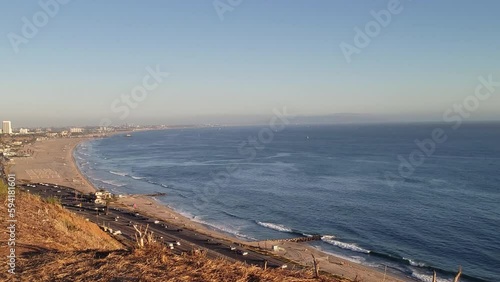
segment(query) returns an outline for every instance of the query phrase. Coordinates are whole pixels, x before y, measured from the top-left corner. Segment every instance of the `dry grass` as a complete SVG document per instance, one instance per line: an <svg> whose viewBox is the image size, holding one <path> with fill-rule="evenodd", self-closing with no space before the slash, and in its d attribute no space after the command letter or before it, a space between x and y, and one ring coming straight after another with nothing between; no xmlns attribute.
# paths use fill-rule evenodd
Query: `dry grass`
<svg viewBox="0 0 500 282"><path fill-rule="evenodd" d="M312 272L294 271L275 269L264 270L260 268L239 263L231 263L224 260L207 259L203 254L193 254L181 256L171 254L167 249L157 246L149 246L145 248L127 252L120 251L107 253L97 252L78 252L41 254L21 261L20 265L26 281L148 281L209 281L213 282L230 281L260 281L279 282L288 281L292 282L307 281L340 281L327 278L315 279ZM40 274L40 269L44 270Z"/></svg>
<svg viewBox="0 0 500 282"><path fill-rule="evenodd" d="M15 198L16 210L16 256L27 255L38 253L95 250L118 250L123 248L123 246L104 232L96 225L86 221L81 217L75 215L65 210L58 203L50 204L31 194L25 193L17 193ZM0 201L3 205L0 209L0 218L7 218L6 194L2 192L6 186L0 182ZM4 281L7 270L7 265L2 261L0 268L0 281ZM8 254L8 249L4 244L0 249L0 257L4 257ZM0 234L0 240L5 243L8 238L8 233L3 231ZM2 231L6 224L2 224Z"/></svg>

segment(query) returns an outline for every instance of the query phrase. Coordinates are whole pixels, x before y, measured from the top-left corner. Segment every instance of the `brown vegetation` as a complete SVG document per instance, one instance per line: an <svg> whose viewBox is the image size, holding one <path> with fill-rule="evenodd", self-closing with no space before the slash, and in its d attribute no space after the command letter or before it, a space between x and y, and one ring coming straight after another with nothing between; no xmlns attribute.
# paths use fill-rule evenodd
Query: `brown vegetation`
<svg viewBox="0 0 500 282"><path fill-rule="evenodd" d="M18 254L29 252L35 252L39 250L50 251L76 251L92 249L97 250L114 250L121 249L122 245L102 231L97 225L87 221L83 218L67 211L60 206L60 201L52 198L44 201L37 196L27 193L18 193L15 198L16 210L16 250ZM0 212L2 218L6 218L7 209L3 207ZM6 240L6 234L2 233L2 242ZM1 198L2 203L6 202L3 194Z"/></svg>
<svg viewBox="0 0 500 282"><path fill-rule="evenodd" d="M215 282L226 281L274 281L278 282L287 281L295 282L304 281L339 281L327 278L315 279L312 272L295 271L271 269L266 270L241 263L232 263L219 259L208 259L204 254L196 253L180 256L171 254L166 248L149 245L142 249L138 249L128 252L119 251L115 252L79 252L40 254L21 261L21 266L23 273L23 277L32 279L36 277L36 280L25 280L29 281L187 281L211 281Z"/></svg>

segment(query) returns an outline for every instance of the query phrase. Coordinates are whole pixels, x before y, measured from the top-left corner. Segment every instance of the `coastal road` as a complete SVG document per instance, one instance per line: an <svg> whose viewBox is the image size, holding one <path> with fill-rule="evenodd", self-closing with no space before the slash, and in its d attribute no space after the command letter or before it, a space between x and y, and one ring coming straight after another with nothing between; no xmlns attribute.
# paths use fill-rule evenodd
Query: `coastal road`
<svg viewBox="0 0 500 282"><path fill-rule="evenodd" d="M156 240L165 243L166 245L173 244L174 248L172 251L177 254L185 253L189 253L197 250L206 252L207 256L211 258L223 258L233 261L240 261L245 263L262 267L267 263L267 267L276 268L283 267L286 263L272 256L259 253L233 242L212 238L206 235L178 226L173 223L147 217L137 213L117 208L109 208L107 216L105 213L105 207L89 202L84 201L75 190L69 187L63 187L50 184L29 184L29 186L24 185L24 189L32 193L37 194L45 198L52 197L56 197L60 199L63 206L67 209L86 218L100 226L105 226L110 228L115 232L118 230L123 234L114 236L123 241L125 240L130 246L134 244L136 231L133 226L141 226L144 228L149 224L149 231L153 231Z"/></svg>

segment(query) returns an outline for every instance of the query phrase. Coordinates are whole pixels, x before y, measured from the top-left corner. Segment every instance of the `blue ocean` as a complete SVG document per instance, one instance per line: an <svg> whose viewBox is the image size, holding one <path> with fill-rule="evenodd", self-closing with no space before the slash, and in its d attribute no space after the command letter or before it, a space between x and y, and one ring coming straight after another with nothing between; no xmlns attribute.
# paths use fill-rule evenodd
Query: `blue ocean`
<svg viewBox="0 0 500 282"><path fill-rule="evenodd" d="M448 281L461 265L464 271L463 281L500 281L500 123L470 123L454 129L449 124L291 125L278 132L271 132L266 126L193 128L138 132L127 138L123 135L89 141L80 145L74 154L81 171L97 186L119 193L144 193L163 192L168 195L157 199L194 220L247 240L258 240L320 234L323 239L311 244L324 251L363 264L402 273L419 281L429 281L433 270L437 270L441 281ZM436 130L440 131L440 142L433 141Z"/></svg>

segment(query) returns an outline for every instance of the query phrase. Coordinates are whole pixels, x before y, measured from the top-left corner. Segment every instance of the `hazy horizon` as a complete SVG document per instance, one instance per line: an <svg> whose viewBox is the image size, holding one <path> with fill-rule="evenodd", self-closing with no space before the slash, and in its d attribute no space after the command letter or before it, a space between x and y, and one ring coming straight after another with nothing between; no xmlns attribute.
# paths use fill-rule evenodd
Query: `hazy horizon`
<svg viewBox="0 0 500 282"><path fill-rule="evenodd" d="M158 126L162 125L171 126L206 126L210 125L225 126L253 126L268 125L275 116L271 115L267 116L262 115L260 116L202 116L184 117L164 119L144 119L120 123L114 123L110 126L123 126L127 125L138 126ZM408 117L404 118L384 115L368 115L346 114L331 114L333 115L311 116L303 116L297 115L290 119L292 125L331 125L354 124L416 124L420 123L429 124L446 124L446 122L438 118L433 119L422 117ZM34 129L37 128L53 128L76 127L89 127L102 126L89 118L85 119L66 119L65 121L49 120L42 122L34 122L30 120L11 120L13 129L26 128ZM500 120L491 118L471 118L462 122L467 123L500 123Z"/></svg>
<svg viewBox="0 0 500 282"><path fill-rule="evenodd" d="M443 121L455 114L454 106L462 103L475 93L482 79L492 81L489 86L491 96L483 100L466 115L466 121L500 120L500 90L494 91L500 80L500 73L498 69L500 38L494 36L500 20L496 15L500 2L442 1L438 2L388 1L353 2L349 1L290 1L285 3L262 1L240 1L232 6L215 7L213 1L153 1L146 3L131 1L113 2L44 0L45 6L36 1L1 2L0 33L4 35L0 43L2 109L0 119L12 121L14 127L56 126L114 124L154 124L261 123L273 115L273 110L287 107L290 113L300 116L358 115L385 121ZM378 31L366 38L369 25L378 24ZM345 45L357 50L347 55Z"/></svg>

